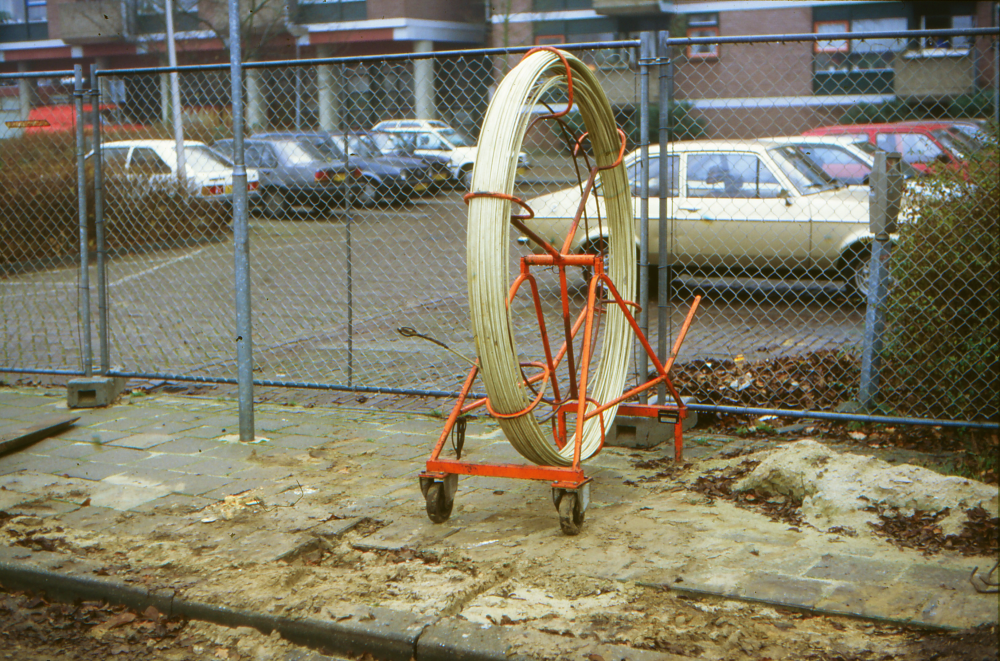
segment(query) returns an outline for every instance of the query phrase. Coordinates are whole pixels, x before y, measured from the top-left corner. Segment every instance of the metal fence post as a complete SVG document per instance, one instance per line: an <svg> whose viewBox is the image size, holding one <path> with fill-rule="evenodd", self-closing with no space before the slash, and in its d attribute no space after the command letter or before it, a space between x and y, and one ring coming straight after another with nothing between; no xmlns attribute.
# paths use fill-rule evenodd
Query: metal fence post
<svg viewBox="0 0 1000 661"><path fill-rule="evenodd" d="M669 33L660 31L658 40L659 78L659 181L658 296L657 352L660 362L665 364L669 350L668 319L668 309L671 293L670 289L672 277L668 239L667 197L668 193L667 151L672 138L670 126L670 103L673 93L673 64L671 60L668 41ZM660 383L658 387L658 402L666 402L666 384Z"/></svg>
<svg viewBox="0 0 1000 661"><path fill-rule="evenodd" d="M105 231L103 212L103 163L101 153L101 123L100 106L101 102L100 85L97 69L93 68L91 72L91 91L93 118L93 155L95 210L95 223L97 263L98 328L100 357L99 374L106 375L110 367L108 332L108 304L106 270L106 254Z"/></svg>
<svg viewBox="0 0 1000 661"><path fill-rule="evenodd" d="M640 210L639 299L641 306L639 318L639 324L645 336L649 337L649 315L648 311L649 295L649 66L648 61L655 56L655 33L645 32L640 35L639 61L640 83L640 133L641 159ZM639 381L645 379L649 369L649 357L645 351L639 351ZM640 395L640 402L644 404L648 403L649 391L643 391Z"/></svg>
<svg viewBox="0 0 1000 661"><path fill-rule="evenodd" d="M93 360L91 340L91 331L89 279L89 261L85 161L85 143L83 105L83 80L82 65L78 64L74 66L74 92L77 169L77 179L80 261L79 302L82 343L82 355L84 376L89 379L93 374Z"/></svg>
<svg viewBox="0 0 1000 661"><path fill-rule="evenodd" d="M346 217L344 230L347 288L347 336L348 358L347 366L348 388L353 386L354 351L353 342L354 301L353 296L353 280L352 209L353 202L352 193L352 177L349 159L350 150L348 120L343 119L342 133L344 138L344 165L347 173L345 178L344 203Z"/></svg>
<svg viewBox="0 0 1000 661"><path fill-rule="evenodd" d="M861 407L867 409L872 407L878 395L885 320L884 306L888 293L889 278L888 261L891 256L890 228L888 220L890 213L890 185L886 152L880 150L875 153L870 180L871 189L869 207L871 231L874 235L871 250L861 371L858 400Z"/></svg>
<svg viewBox="0 0 1000 661"><path fill-rule="evenodd" d="M233 213L235 292L236 296L236 330L237 374L240 441L248 442L254 439L252 335L247 184L244 154L243 82L241 54L241 20L238 0L228 0L230 44L230 68L233 121Z"/></svg>

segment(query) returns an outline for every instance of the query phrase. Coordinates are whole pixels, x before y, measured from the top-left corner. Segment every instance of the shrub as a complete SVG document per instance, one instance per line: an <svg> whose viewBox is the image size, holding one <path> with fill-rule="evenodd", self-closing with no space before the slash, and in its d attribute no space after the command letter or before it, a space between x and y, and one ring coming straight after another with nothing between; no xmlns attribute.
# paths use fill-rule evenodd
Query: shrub
<svg viewBox="0 0 1000 661"><path fill-rule="evenodd" d="M883 391L890 405L909 414L938 416L953 419L997 419L1000 384L1000 225L1000 175L995 131L988 146L970 158L965 172L943 171L925 182L926 195L909 198L915 209L914 219L901 224L891 263L892 287L886 310L886 332L883 357Z"/></svg>
<svg viewBox="0 0 1000 661"><path fill-rule="evenodd" d="M35 133L3 141L0 163L0 270L11 272L37 268L49 268L73 260L79 253L79 216L75 141L69 133ZM108 248L112 253L151 249L219 236L229 225L229 207L219 204L209 204L167 191L138 194L135 189L106 174L104 205ZM95 237L93 185L93 167L88 159L86 176L88 235L91 249L96 246ZM124 137L111 135L108 140Z"/></svg>

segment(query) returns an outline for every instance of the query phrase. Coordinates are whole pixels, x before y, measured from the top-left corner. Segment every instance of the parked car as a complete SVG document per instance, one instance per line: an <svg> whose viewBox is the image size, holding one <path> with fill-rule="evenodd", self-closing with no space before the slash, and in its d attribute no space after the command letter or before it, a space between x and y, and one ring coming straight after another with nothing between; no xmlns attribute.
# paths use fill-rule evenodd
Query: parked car
<svg viewBox="0 0 1000 661"><path fill-rule="evenodd" d="M359 171L348 172L343 163L332 162L321 152L307 142L292 138L253 138L244 140L244 159L248 168L253 167L259 171L260 181L260 207L267 216L276 217L287 215L294 206L305 205L315 208L327 208L343 201L348 189L360 175ZM233 140L220 140L213 146L231 157L233 148Z"/></svg>
<svg viewBox="0 0 1000 661"><path fill-rule="evenodd" d="M787 136L760 139L764 143L778 145L790 144L799 147L810 160L829 177L849 186L868 186L870 173L874 164L874 154L877 147L869 142L855 142L852 136ZM904 178L909 180L920 176L920 172L903 161L901 165Z"/></svg>
<svg viewBox="0 0 1000 661"><path fill-rule="evenodd" d="M431 169L432 175L432 193L454 183L450 169L450 156L444 153L426 151L422 153L417 154L415 134L406 133L379 131L367 131L365 133L378 150L384 155L419 159Z"/></svg>
<svg viewBox="0 0 1000 661"><path fill-rule="evenodd" d="M922 173L930 173L937 166L943 166L958 170L963 167L964 158L947 129L949 125L942 123L920 123L899 122L893 123L854 125L839 125L822 127L803 132L807 136L847 135L858 141L867 141L888 152L897 152L901 154L903 161Z"/></svg>
<svg viewBox="0 0 1000 661"><path fill-rule="evenodd" d="M674 262L682 269L728 276L805 274L844 281L851 292L866 293L870 246L867 187L848 187L826 175L798 145L744 141L708 140L672 143L667 157L668 169L667 214L671 221ZM557 246L562 243L580 202L579 188L573 187L527 201L536 217L526 222L540 237ZM580 224L571 244L572 252L599 252L606 249L606 227L596 221L599 206L604 217L602 191L599 187L586 204L588 222ZM650 145L649 219L659 218L659 145ZM640 215L641 162L636 151L624 160L632 189L635 218ZM652 219L649 225L650 263L659 263L658 223ZM530 246L535 253L543 253L539 245ZM530 243L525 236L519 242Z"/></svg>
<svg viewBox="0 0 1000 661"><path fill-rule="evenodd" d="M962 119L956 120L947 120L951 128L962 135L966 138L975 142L982 146L988 141L987 124L985 120Z"/></svg>
<svg viewBox="0 0 1000 661"><path fill-rule="evenodd" d="M179 183L176 140L130 140L103 143L101 150L102 165L108 181L118 180L129 182L130 194L139 195L176 190ZM197 141L184 140L184 182L190 194L203 200L232 203L232 162L224 155ZM251 199L258 197L259 175L255 168L247 168L247 190Z"/></svg>
<svg viewBox="0 0 1000 661"><path fill-rule="evenodd" d="M913 121L901 122L901 124L928 128L935 137L949 148L960 160L964 161L981 149L986 142L986 133L976 125L962 120L936 120L931 122L923 121Z"/></svg>
<svg viewBox="0 0 1000 661"><path fill-rule="evenodd" d="M345 147L347 142L349 146L346 168L361 170L361 176L357 181L355 201L362 206L371 206L382 203L405 202L427 191L432 183L430 168L421 159L384 156L367 136L351 134L346 142L343 133L311 132L297 133L272 133L258 134L254 137L271 137L303 140L315 147L330 161L343 164L345 160Z"/></svg>
<svg viewBox="0 0 1000 661"><path fill-rule="evenodd" d="M471 186L471 175L477 152L475 142L442 121L434 120L389 120L380 122L373 127L372 131L386 132L408 136L413 142L413 154L420 156L435 154L448 156L448 168L453 182L467 189ZM518 156L518 168L520 174L526 171L529 166L527 155L522 151Z"/></svg>

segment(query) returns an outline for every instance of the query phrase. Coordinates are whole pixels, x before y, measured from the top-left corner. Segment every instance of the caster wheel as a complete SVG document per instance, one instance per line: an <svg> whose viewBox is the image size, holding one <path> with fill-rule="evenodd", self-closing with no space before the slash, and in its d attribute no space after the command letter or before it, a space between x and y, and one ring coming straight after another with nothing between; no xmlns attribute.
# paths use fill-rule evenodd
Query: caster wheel
<svg viewBox="0 0 1000 661"><path fill-rule="evenodd" d="M428 516L433 523L442 523L448 520L452 512L454 500L448 501L443 482L434 482L428 489L425 497L426 501L426 509Z"/></svg>
<svg viewBox="0 0 1000 661"><path fill-rule="evenodd" d="M560 525L562 532L567 535L574 536L580 533L584 519L584 514L577 494L573 492L567 492L561 498L558 505L558 510Z"/></svg>

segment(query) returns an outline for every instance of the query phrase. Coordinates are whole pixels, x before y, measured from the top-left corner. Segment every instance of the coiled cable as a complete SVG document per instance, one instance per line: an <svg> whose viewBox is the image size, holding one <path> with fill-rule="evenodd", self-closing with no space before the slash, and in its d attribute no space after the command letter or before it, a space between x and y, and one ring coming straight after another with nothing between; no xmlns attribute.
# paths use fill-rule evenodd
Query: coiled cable
<svg viewBox="0 0 1000 661"><path fill-rule="evenodd" d="M531 110L548 90L567 81L567 67L572 75L573 99L585 122L597 167L606 168L599 173L608 231L608 275L625 300L634 300L636 269L631 194L624 165L609 167L617 161L622 145L609 102L592 71L574 55L547 49L530 52L501 82L485 114L472 176L472 191L512 195L521 145L532 118ZM572 434L560 449L531 413L514 415L527 409L536 398L524 382L507 304L511 203L507 198L485 196L469 198L467 252L470 316L483 382L492 408L510 444L525 458L539 465L566 466L573 463L574 445ZM609 305L598 365L585 394L589 411L622 394L632 350L632 331L619 308ZM604 430L614 421L617 406L584 422L580 461L594 455L601 447Z"/></svg>

